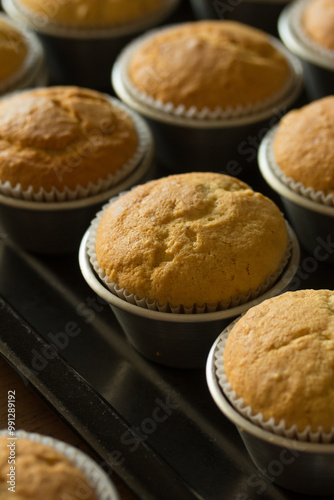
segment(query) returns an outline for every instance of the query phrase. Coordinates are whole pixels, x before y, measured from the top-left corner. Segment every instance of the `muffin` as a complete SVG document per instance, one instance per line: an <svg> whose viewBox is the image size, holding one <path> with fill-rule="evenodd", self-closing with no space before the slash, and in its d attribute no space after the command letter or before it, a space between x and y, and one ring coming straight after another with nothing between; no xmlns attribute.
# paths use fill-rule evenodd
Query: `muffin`
<svg viewBox="0 0 334 500"><path fill-rule="evenodd" d="M254 291L264 290L264 286L280 268L287 251L288 238L286 224L277 206L270 200L239 180L222 174L195 173L172 175L140 185L111 202L105 209L97 227L95 249L98 267L107 277L112 287L123 290L125 296L135 296L138 301L144 299L148 303L162 307L167 304L173 307L182 305L185 309L208 304L218 309Z"/></svg>
<svg viewBox="0 0 334 500"><path fill-rule="evenodd" d="M86 192L95 193L109 187L120 174L125 166L131 162L133 167L133 160L139 148L139 135L132 117L107 96L89 89L65 86L36 89L9 96L0 102L0 181L3 186L10 186L12 190L20 189L23 199L25 192L32 192L32 196L36 197L42 192L45 198L48 193L54 193L55 198L63 193L74 193L77 198L81 187ZM123 175L129 173L126 166Z"/></svg>
<svg viewBox="0 0 334 500"><path fill-rule="evenodd" d="M166 2L162 0L82 0L79 2L76 0L68 0L65 2L58 2L51 6L42 0L20 0L21 5L45 20L45 22L58 23L62 25L78 27L103 27L122 24L132 22L150 15L160 8Z"/></svg>
<svg viewBox="0 0 334 500"><path fill-rule="evenodd" d="M112 84L118 97L144 117L151 126L157 146L157 160L172 173L178 173L209 170L231 174L231 163L247 169L247 161L244 156L249 137L259 134L259 130L268 128L268 123L282 115L299 94L302 82L302 73L299 61L286 51L278 40L261 31L241 23L226 21L197 21L183 23L150 31L128 44L116 60L112 72Z"/></svg>
<svg viewBox="0 0 334 500"><path fill-rule="evenodd" d="M76 251L87 226L98 210L109 198L134 185L149 178L153 160L153 141L148 127L142 118L127 108L118 100L94 90L71 86L56 86L25 91L7 96L0 103L0 222L2 231L21 247L34 253L57 254Z"/></svg>
<svg viewBox="0 0 334 500"><path fill-rule="evenodd" d="M46 78L46 74L43 49L36 37L32 34L27 32L21 27L13 22L10 18L3 14L0 14L0 57L1 61L0 74L0 94L4 94L18 89L36 85L41 81Z"/></svg>
<svg viewBox="0 0 334 500"><path fill-rule="evenodd" d="M59 85L64 84L81 86L109 93L111 91L110 76L111 67L118 54L125 45L136 36L166 20L175 9L180 0L72 0L49 2L44 2L40 0L3 0L3 6L8 15L22 25L36 33L44 47L47 55L48 65L52 84Z"/></svg>
<svg viewBox="0 0 334 500"><path fill-rule="evenodd" d="M134 88L154 101L166 104L172 103L173 107L184 106L187 110L193 107L199 111L206 107L210 110L254 106L269 100L278 94L287 83L290 73L289 65L284 55L272 43L265 33L240 23L225 21L200 21L178 25L158 32L139 47L132 56L128 68L129 79Z"/></svg>
<svg viewBox="0 0 334 500"><path fill-rule="evenodd" d="M28 48L22 34L19 30L15 29L13 25L5 20L4 16L0 16L0 55L2 63L0 70L0 81L2 81L16 73L21 68L24 61L27 56Z"/></svg>
<svg viewBox="0 0 334 500"><path fill-rule="evenodd" d="M324 0L307 0L292 2L290 6L285 7L279 17L278 24L279 35L283 42L291 52L299 57L303 66L305 85L307 96L310 101L332 94L334 79L334 11L332 2Z"/></svg>
<svg viewBox="0 0 334 500"><path fill-rule="evenodd" d="M291 111L281 119L273 143L273 149L276 162L283 173L297 183L301 183L306 188L310 188L315 192L320 191L326 195L334 195L334 96L329 96L308 104L299 109Z"/></svg>
<svg viewBox="0 0 334 500"><path fill-rule="evenodd" d="M333 495L334 423L334 410L333 401L334 373L333 369L334 355L334 291L322 289L318 290L306 289L282 294L261 302L232 323L220 334L212 346L207 361L206 376L210 394L221 411L236 427L248 453L262 477L282 488L301 494L301 499L313 494L315 498Z"/></svg>
<svg viewBox="0 0 334 500"><path fill-rule="evenodd" d="M330 290L301 290L294 292L288 292L265 301L251 309L233 326L227 338L223 356L225 373L232 390L236 393L236 398L242 398L245 406L251 407L253 416L261 414L264 422L272 418L276 426L283 421L286 430L295 425L297 434L309 429L313 433L319 431L333 434L334 410L334 292Z"/></svg>
<svg viewBox="0 0 334 500"><path fill-rule="evenodd" d="M294 228L302 246L319 261L334 262L334 257L331 245L334 234L333 218L334 214L334 159L332 151L334 139L333 127L334 105L334 96L328 96L310 103L299 109L292 110L283 117L278 125L269 130L261 141L258 153L258 163L261 173L268 184L280 197L288 217Z"/></svg>
<svg viewBox="0 0 334 500"><path fill-rule="evenodd" d="M305 7L302 18L302 24L303 28L309 37L316 43L326 49L334 51L334 3L330 0L311 0Z"/></svg>
<svg viewBox="0 0 334 500"><path fill-rule="evenodd" d="M29 499L40 500L55 498L67 498L73 500L85 498L87 500L97 500L98 498L92 486L82 471L77 468L65 455L57 451L53 447L24 438L20 438L13 440L4 436L0 436L0 497L5 500L16 496L21 500ZM14 456L14 467L9 464L9 456ZM11 474L15 479L10 482Z"/></svg>

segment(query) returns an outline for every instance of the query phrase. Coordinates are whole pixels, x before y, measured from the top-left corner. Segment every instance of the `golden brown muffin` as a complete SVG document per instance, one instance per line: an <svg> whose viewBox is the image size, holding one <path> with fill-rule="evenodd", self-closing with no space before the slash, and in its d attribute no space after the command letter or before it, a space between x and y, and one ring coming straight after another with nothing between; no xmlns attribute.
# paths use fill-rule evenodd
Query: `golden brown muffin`
<svg viewBox="0 0 334 500"><path fill-rule="evenodd" d="M95 183L101 178L106 178L110 174L114 174L132 157L138 146L137 133L131 117L124 111L111 104L107 96L96 91L74 87L50 87L28 91L6 98L0 102L0 178L2 182L9 181L12 187L20 183L24 190L31 186L37 192L41 187L47 192L55 188L62 192L66 186L73 190L79 185L85 187L90 183Z"/></svg>
<svg viewBox="0 0 334 500"><path fill-rule="evenodd" d="M12 441L6 437L0 436L0 499L5 500L13 499L18 500L40 500L53 499L82 500L97 500L97 497L88 481L80 470L62 454L48 446L22 438ZM11 451L14 458L14 466L8 463ZM14 485L9 484L10 476L12 473ZM15 467L14 476L11 468ZM14 487L14 491L8 489Z"/></svg>
<svg viewBox="0 0 334 500"><path fill-rule="evenodd" d="M274 47L266 34L254 28L233 21L199 21L178 25L172 28L162 30L151 37L135 51L131 58L128 71L131 83L141 92L163 103L171 103L175 106L183 105L187 108L194 106L199 110L206 107L210 109L243 106L254 104L267 100L280 91L288 79L289 67L285 57Z"/></svg>
<svg viewBox="0 0 334 500"><path fill-rule="evenodd" d="M196 304L227 302L258 287L279 268L287 247L287 231L284 219L274 203L239 180L222 174L208 173L190 173L169 176L138 186L111 204L102 217L97 230L96 253L99 266L110 279L128 292L163 304L190 306Z"/></svg>
<svg viewBox="0 0 334 500"><path fill-rule="evenodd" d="M6 21L4 17L0 17L0 58L1 62L0 67L0 85L8 78L12 76L21 69L28 52L27 46L23 36L18 29L15 28L12 23Z"/></svg>
<svg viewBox="0 0 334 500"><path fill-rule="evenodd" d="M67 26L80 27L101 27L111 25L116 25L135 21L149 15L154 12L163 5L165 0L74 0L58 1L53 3L42 0L18 0L22 5L28 8L35 14L42 16L50 22L60 23Z"/></svg>
<svg viewBox="0 0 334 500"><path fill-rule="evenodd" d="M330 290L301 290L294 292L287 292L277 297L269 299L248 310L230 331L224 351L224 364L227 377L238 397L243 398L246 405L250 406L255 414L262 412L265 421L273 416L276 423L284 419L288 428L296 424L300 432L310 425L314 432L321 425L326 433L334 426L334 292Z"/></svg>
<svg viewBox="0 0 334 500"><path fill-rule="evenodd" d="M317 191L322 191L327 194L334 194L334 96L329 96L306 105L300 109L291 111L281 119L274 141L274 153L276 162L282 171L296 182L300 182L306 187L310 187Z"/></svg>
<svg viewBox="0 0 334 500"><path fill-rule="evenodd" d="M308 36L315 42L327 49L334 50L334 2L331 0L311 0L305 7L302 19L302 24Z"/></svg>

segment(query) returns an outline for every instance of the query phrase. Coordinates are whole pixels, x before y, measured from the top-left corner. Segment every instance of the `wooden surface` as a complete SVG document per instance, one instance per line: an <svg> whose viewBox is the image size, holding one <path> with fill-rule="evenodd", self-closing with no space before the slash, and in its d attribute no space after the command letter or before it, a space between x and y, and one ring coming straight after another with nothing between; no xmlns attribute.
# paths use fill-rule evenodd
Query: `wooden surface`
<svg viewBox="0 0 334 500"><path fill-rule="evenodd" d="M66 442L78 448L87 454L99 464L99 458L91 448L55 413L45 401L41 398L28 386L23 381L17 373L0 356L0 429L7 429L8 425L7 412L8 391L15 391L15 424L16 430L20 429L30 432L35 432L48 435ZM121 500L135 500L137 499L115 474L111 474L110 476L118 491Z"/></svg>

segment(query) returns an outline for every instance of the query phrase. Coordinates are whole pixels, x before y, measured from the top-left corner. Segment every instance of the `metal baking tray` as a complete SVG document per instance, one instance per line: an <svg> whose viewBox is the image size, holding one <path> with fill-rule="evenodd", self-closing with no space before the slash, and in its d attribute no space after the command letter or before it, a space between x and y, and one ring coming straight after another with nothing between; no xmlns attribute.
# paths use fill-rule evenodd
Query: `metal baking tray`
<svg viewBox="0 0 334 500"><path fill-rule="evenodd" d="M16 247L0 229L0 353L18 372L27 384L31 385L92 447L100 457L104 468L119 475L140 500L223 500L299 500L303 500L304 496L284 490L263 477L251 460L234 425L222 415L211 398L206 382L205 369L185 370L164 367L146 360L129 344L109 306L99 300L86 283L81 274L76 253L59 256L39 256L27 253ZM302 251L300 265L293 283L293 288L333 288L333 267ZM238 176L257 190L271 197L280 206L280 200L263 180L255 163L244 156L240 161ZM184 1L184 10L178 21L192 16ZM158 167L155 176L169 174ZM334 251L329 245L328 252Z"/></svg>
<svg viewBox="0 0 334 500"><path fill-rule="evenodd" d="M263 477L250 459L236 429L219 411L212 400L207 387L204 369L184 370L163 367L145 359L130 345L108 306L97 298L85 282L80 272L77 254L55 257L37 256L23 252L2 233L0 241L0 353L98 453L104 466L117 473L141 500L188 499L219 500L223 498L242 500L257 499L260 491L263 500L301 500L303 496L279 488ZM316 260L313 256L302 252L300 265L292 288L333 288L333 266ZM275 198L261 178L257 168L253 167L244 172L243 179L261 192Z"/></svg>

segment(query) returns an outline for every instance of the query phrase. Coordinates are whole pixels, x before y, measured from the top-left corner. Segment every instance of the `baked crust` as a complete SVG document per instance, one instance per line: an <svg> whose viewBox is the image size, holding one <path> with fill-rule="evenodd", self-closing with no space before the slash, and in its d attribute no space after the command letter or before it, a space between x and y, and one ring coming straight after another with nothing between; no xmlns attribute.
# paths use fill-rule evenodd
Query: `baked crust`
<svg viewBox="0 0 334 500"><path fill-rule="evenodd" d="M112 203L103 215L98 227L96 242L96 253L99 266L111 280L130 293L164 304L190 306L197 304L227 302L260 286L279 266L287 248L287 231L284 219L276 205L262 194L256 193L247 185L235 178L220 174L195 173L173 175L138 186Z"/></svg>
<svg viewBox="0 0 334 500"><path fill-rule="evenodd" d="M53 2L45 2L45 0L19 0L23 6L27 7L36 15L42 16L46 22L57 23L71 27L103 27L116 25L135 21L144 17L154 12L163 6L165 0L79 0L70 0Z"/></svg>
<svg viewBox="0 0 334 500"><path fill-rule="evenodd" d="M0 496L2 500L7 500L15 498L17 500L47 500L45 499L54 500L64 498L71 500L79 500L83 498L86 500L97 500L97 497L83 473L70 461L62 454L52 448L41 443L34 442L27 439L17 438L14 445L15 461L15 470L14 491L8 489L10 486L10 476L11 470L8 461L10 454L10 447L11 440L4 436L0 436Z"/></svg>
<svg viewBox="0 0 334 500"><path fill-rule="evenodd" d="M276 94L286 82L289 74L289 67L285 57L272 45L268 36L257 29L233 21L197 21L158 31L137 49L130 60L128 72L131 82L139 91L164 103L171 103L175 106L183 105L187 108L194 106L199 110L206 107L212 110L218 107L225 109L229 107L245 106L262 102Z"/></svg>
<svg viewBox="0 0 334 500"><path fill-rule="evenodd" d="M305 7L302 19L302 24L306 32L311 39L326 49L334 50L334 3L330 0L311 0Z"/></svg>
<svg viewBox="0 0 334 500"><path fill-rule="evenodd" d="M306 187L310 187L317 191L322 191L326 194L334 194L334 96L328 96L306 105L300 109L291 111L282 118L275 136L273 148L276 162L285 174L297 182L301 182Z"/></svg>
<svg viewBox="0 0 334 500"><path fill-rule="evenodd" d="M32 186L35 193L41 188L47 192L55 188L62 192L65 187L75 190L78 185L85 187L117 172L133 155L138 145L137 133L131 117L124 111L112 105L105 95L92 90L75 87L63 87L59 86L33 90L8 97L0 102L0 180L4 182L9 181L12 187L20 183L24 190Z"/></svg>
<svg viewBox="0 0 334 500"><path fill-rule="evenodd" d="M15 74L22 66L27 56L28 49L24 38L18 29L10 23L5 21L1 16L0 18L0 58L1 62L0 67L0 83Z"/></svg>
<svg viewBox="0 0 334 500"><path fill-rule="evenodd" d="M320 425L327 433L334 426L334 292L329 290L301 290L294 292L287 292L277 297L269 299L250 309L236 324L229 333L224 352L224 364L227 377L237 395L243 398L246 404L250 406L255 414L262 413L265 420L273 417L276 423L284 419L287 427L296 424L301 431L310 425L314 432Z"/></svg>

